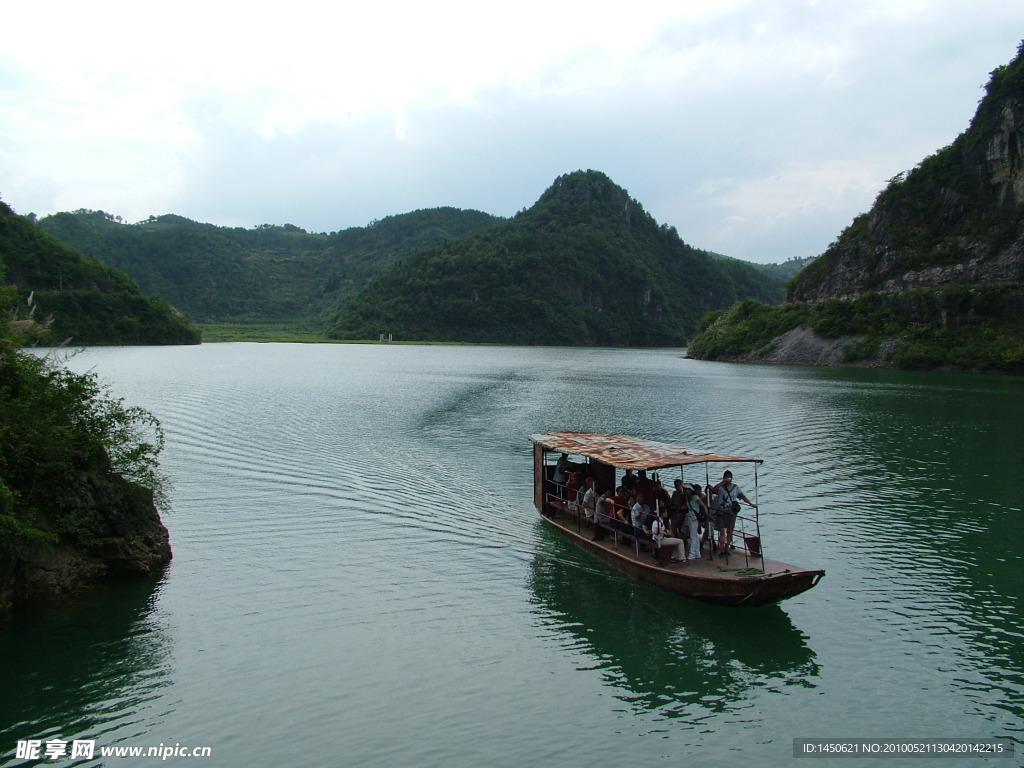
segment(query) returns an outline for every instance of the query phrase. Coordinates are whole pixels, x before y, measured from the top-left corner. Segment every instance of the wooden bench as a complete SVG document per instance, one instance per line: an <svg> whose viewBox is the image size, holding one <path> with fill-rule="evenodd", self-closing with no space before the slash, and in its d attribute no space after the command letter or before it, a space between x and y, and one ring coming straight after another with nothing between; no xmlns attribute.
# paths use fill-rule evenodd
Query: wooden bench
<svg viewBox="0 0 1024 768"><path fill-rule="evenodd" d="M587 517L579 511L576 505L559 498L549 495L547 505L551 516L565 516L594 529L596 538L612 537L619 541L624 542L636 549L649 552L653 558L662 565L667 565L671 556L671 548L665 547L658 547L656 542L652 539L636 535L630 531L615 527L609 523L599 522ZM598 532L602 532L604 536L597 536Z"/></svg>

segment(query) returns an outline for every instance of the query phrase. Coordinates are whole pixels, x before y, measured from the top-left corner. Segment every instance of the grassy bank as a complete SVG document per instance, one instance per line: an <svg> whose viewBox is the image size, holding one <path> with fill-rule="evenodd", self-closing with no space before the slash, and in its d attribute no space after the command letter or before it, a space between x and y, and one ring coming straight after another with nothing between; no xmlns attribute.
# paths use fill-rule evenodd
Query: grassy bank
<svg viewBox="0 0 1024 768"><path fill-rule="evenodd" d="M209 323L207 324L198 324L204 343L233 342L323 343L333 342L322 333L286 324L234 323Z"/></svg>
<svg viewBox="0 0 1024 768"><path fill-rule="evenodd" d="M379 339L353 340L341 340L329 338L320 332L284 324L236 323L209 323L197 325L202 333L202 343L254 342L259 343L318 343L341 344L380 344ZM391 344L399 345L462 346L488 346L484 344L470 344L463 342L433 341L412 341L392 340Z"/></svg>

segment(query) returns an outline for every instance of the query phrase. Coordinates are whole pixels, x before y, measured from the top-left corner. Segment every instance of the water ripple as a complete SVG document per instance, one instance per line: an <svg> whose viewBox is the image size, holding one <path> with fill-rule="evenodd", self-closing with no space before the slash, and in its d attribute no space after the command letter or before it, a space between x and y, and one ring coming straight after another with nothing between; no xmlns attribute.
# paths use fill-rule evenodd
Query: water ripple
<svg viewBox="0 0 1024 768"><path fill-rule="evenodd" d="M61 626L25 635L35 642L3 646L14 658L65 659L67 673L14 679L12 691L39 685L38 702L8 713L0 726L7 736L88 734L123 743L163 733L218 745L233 765L292 763L295 743L310 745L309 761L331 764L340 758L320 742L329 731L352 764L552 762L586 764L726 754L754 768L786 762L792 733L833 733L837 716L860 733L962 731L1022 737L1024 641L1019 625L1022 559L1015 546L1020 523L1021 385L999 379L696 363L673 351L224 345L217 349L97 351L124 394L158 414L169 436L163 466L175 481L168 521L176 554L164 587L123 616L108 617L112 637L76 624L72 631L85 663L39 638L62 635ZM556 537L532 510L530 433L571 428L632 434L763 458L756 475L765 550L781 559L829 569L822 585L779 608L736 613L681 601L635 582ZM753 466L731 467L748 496L755 493Z"/></svg>

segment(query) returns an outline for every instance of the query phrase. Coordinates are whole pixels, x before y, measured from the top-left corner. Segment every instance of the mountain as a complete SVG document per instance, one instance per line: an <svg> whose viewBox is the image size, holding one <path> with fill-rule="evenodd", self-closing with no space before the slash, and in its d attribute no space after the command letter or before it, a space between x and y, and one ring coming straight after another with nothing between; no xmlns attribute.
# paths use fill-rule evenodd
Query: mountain
<svg viewBox="0 0 1024 768"><path fill-rule="evenodd" d="M909 172L896 175L879 195L870 211L857 217L827 250L789 282L786 305L771 310L745 304L704 322L703 331L690 345L690 354L700 357L811 362L851 362L902 367L1024 371L1024 42L1013 61L994 70L968 130Z"/></svg>
<svg viewBox="0 0 1024 768"><path fill-rule="evenodd" d="M283 324L326 331L335 338L375 338L383 331L405 339L537 343L637 345L682 343L703 313L748 296L771 302L781 301L792 265L755 265L698 250L683 243L673 228L660 225L604 175L588 170L559 178L534 206L508 221L477 211L438 207L387 217L368 225L326 234L309 233L293 225L226 228L167 214L130 225L103 211L80 210L44 217L39 227L130 275L146 291L159 295L198 322ZM478 309L481 317L466 321ZM543 286L536 277L547 273Z"/></svg>
<svg viewBox="0 0 1024 768"><path fill-rule="evenodd" d="M787 282L794 277L817 258L815 257L793 257L781 263L763 264L754 264L753 266L766 275L782 281Z"/></svg>
<svg viewBox="0 0 1024 768"><path fill-rule="evenodd" d="M328 234L312 234L292 225L274 226L267 224L251 229L218 227L171 214L128 225L102 211L80 210L46 217L39 222L43 229L129 274L146 291L159 294L198 322L252 321L304 323L315 326L331 322L347 299L364 286L370 277L421 250L434 248L496 218L482 212L438 207L388 217L365 226Z"/></svg>
<svg viewBox="0 0 1024 768"><path fill-rule="evenodd" d="M682 344L703 313L751 295L765 302L782 300L782 282L764 276L745 262L720 259L684 243L672 227L658 224L627 192L597 171L579 171L558 177L533 206L510 219L492 223L426 253L419 254L378 275L346 305L329 335L343 339L377 338L382 332L403 340L428 340L525 344L640 346Z"/></svg>
<svg viewBox="0 0 1024 768"><path fill-rule="evenodd" d="M68 338L74 345L137 344L195 344L200 342L200 334L192 323L163 299L145 296L136 284L122 272L79 251L45 232L29 220L16 214L7 204L0 203L0 257L6 282L17 286L23 298L31 296L38 319L48 315L54 316L49 334L42 343L57 343Z"/></svg>

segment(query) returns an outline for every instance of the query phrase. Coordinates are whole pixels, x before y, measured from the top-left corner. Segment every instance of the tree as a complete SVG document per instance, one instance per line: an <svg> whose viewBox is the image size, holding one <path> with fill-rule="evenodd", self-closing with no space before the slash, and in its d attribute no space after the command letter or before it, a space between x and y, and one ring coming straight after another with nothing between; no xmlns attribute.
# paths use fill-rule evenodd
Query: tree
<svg viewBox="0 0 1024 768"><path fill-rule="evenodd" d="M9 310L6 323L0 324L0 545L5 548L15 540L72 544L87 548L110 527L90 502L100 488L116 481L128 481L151 491L158 505L164 502L167 483L156 460L164 445L164 435L158 420L143 408L128 406L120 399L114 398L93 374L77 374L59 365L53 356L34 355L21 346L33 334L36 323L29 310ZM15 292L7 285L0 292L8 301Z"/></svg>

